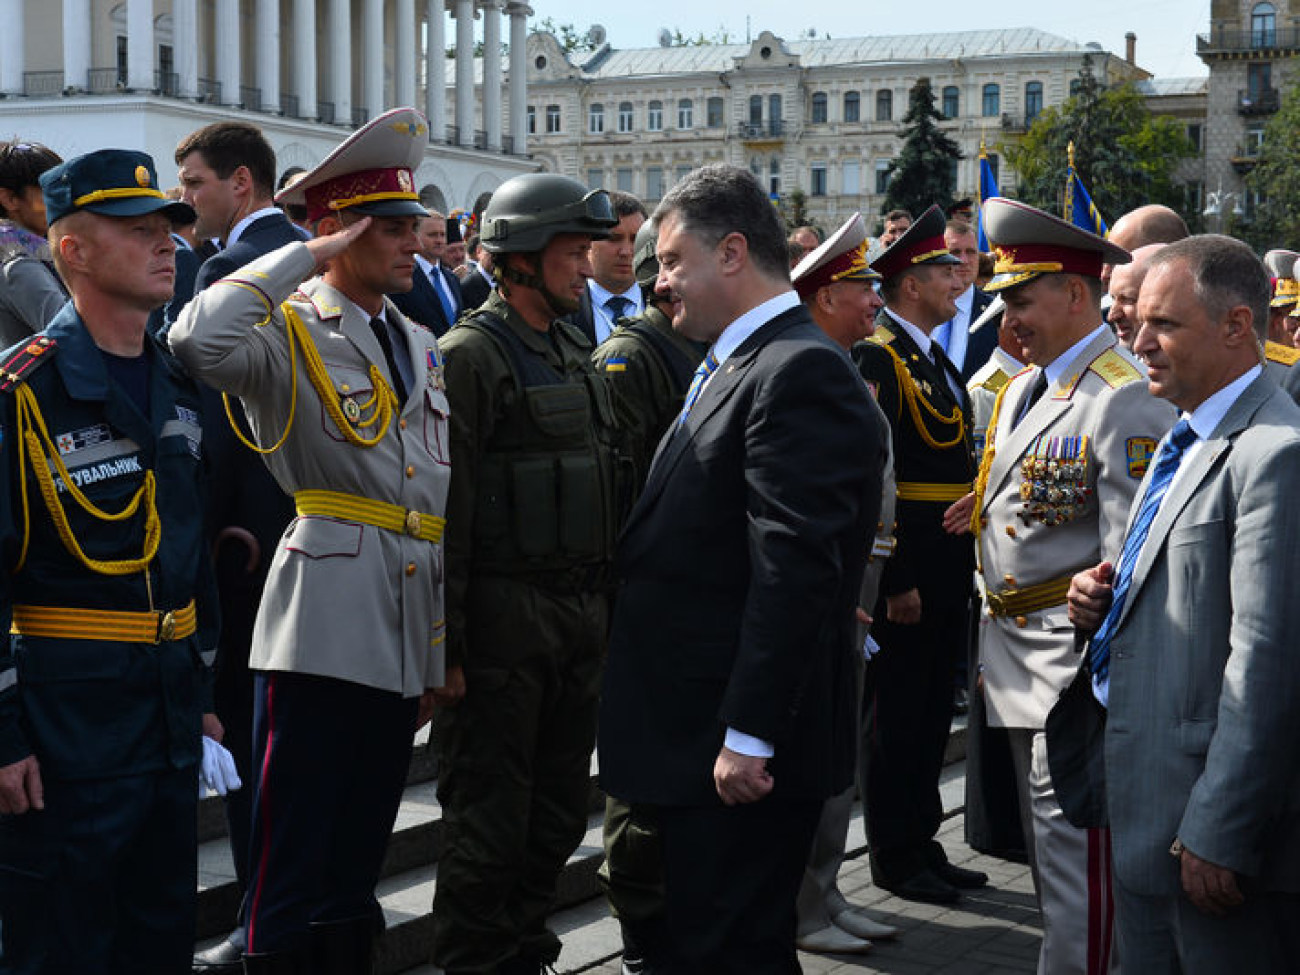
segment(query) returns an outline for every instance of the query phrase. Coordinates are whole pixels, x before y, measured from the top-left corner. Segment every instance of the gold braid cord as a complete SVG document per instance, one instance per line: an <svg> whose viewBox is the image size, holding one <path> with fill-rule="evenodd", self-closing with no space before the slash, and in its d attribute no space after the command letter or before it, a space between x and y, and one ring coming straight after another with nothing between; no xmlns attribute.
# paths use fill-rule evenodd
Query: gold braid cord
<svg viewBox="0 0 1300 975"><path fill-rule="evenodd" d="M996 429L1002 404L1008 390L1012 384L1008 380L997 394L985 436L985 444L975 485L974 507L972 511L970 528L978 545L981 529L980 514L982 510L991 467L996 453L995 446Z"/></svg>
<svg viewBox="0 0 1300 975"><path fill-rule="evenodd" d="M924 442L932 449L946 449L957 445L965 438L964 420L959 404L948 414L942 414L934 408L921 392L902 358L890 345L883 345L892 358L901 398L906 402L914 423ZM921 409L940 424L946 426L956 423L957 431L952 440L939 441L929 433Z"/></svg>
<svg viewBox="0 0 1300 975"><path fill-rule="evenodd" d="M271 447L263 448L245 436L234 418L228 394L223 393L223 400L228 420L238 439L248 448L259 454L268 455L280 449L287 440L295 418L298 375L295 345L300 348L309 380L331 419L347 441L356 447L369 448L378 444L386 434L397 406L397 397L376 365L370 364L368 374L374 388L371 397L357 404L361 415L369 414L367 419L349 422L338 402L337 395L314 342L297 312L286 302L280 306L285 318L290 364L290 411L283 431ZM221 283L243 288L255 294L267 305L267 315L254 327L263 327L271 323L272 308L260 290L238 281L228 280ZM364 429L379 424L379 430L371 437L363 437L353 427Z"/></svg>
<svg viewBox="0 0 1300 975"><path fill-rule="evenodd" d="M77 487L50 436L35 395L25 382L15 386L18 435L25 450L19 449L19 475L23 516L23 542L14 573L24 566L30 538L30 511L25 467L30 461L44 501L66 550L86 568L101 575L118 576L144 571L156 555L161 537L161 525L155 502L156 483L153 470L146 471L143 483L126 507L114 515L99 508ZM93 559L86 555L74 536L50 468L51 462L71 496L86 513L103 522L118 522L132 517L144 503L145 509L145 526L143 552L139 559L109 560Z"/></svg>

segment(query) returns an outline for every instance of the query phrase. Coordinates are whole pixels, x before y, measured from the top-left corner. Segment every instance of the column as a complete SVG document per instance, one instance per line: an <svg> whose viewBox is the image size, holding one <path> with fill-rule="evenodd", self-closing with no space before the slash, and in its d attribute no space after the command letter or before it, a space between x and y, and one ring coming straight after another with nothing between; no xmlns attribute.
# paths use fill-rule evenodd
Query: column
<svg viewBox="0 0 1300 975"><path fill-rule="evenodd" d="M240 62L240 21L239 0L217 0L214 20L215 38L216 79L221 85L221 104L235 105L240 102L241 71Z"/></svg>
<svg viewBox="0 0 1300 975"><path fill-rule="evenodd" d="M198 41L197 0L173 0L173 40L174 62L178 78L178 95L187 98L198 97Z"/></svg>
<svg viewBox="0 0 1300 975"><path fill-rule="evenodd" d="M65 88L88 89L91 63L91 23L90 0L63 0L63 59Z"/></svg>
<svg viewBox="0 0 1300 975"><path fill-rule="evenodd" d="M352 60L350 0L330 0L329 17L330 59L330 96L334 106L334 123L344 125L351 125Z"/></svg>
<svg viewBox="0 0 1300 975"><path fill-rule="evenodd" d="M383 37L383 0L364 0L362 30L362 42L363 100L370 119L377 117L384 110L384 60Z"/></svg>
<svg viewBox="0 0 1300 975"><path fill-rule="evenodd" d="M446 47L445 0L427 0L426 10L427 28L426 73L426 114L429 121L431 141L442 143L447 137L445 73Z"/></svg>
<svg viewBox="0 0 1300 975"><path fill-rule="evenodd" d="M154 62L153 0L127 0L127 88L137 91L152 91L155 87Z"/></svg>
<svg viewBox="0 0 1300 975"><path fill-rule="evenodd" d="M502 69L501 46L501 0L480 0L480 6L483 12L484 26L483 34L484 44L482 95L483 128L486 134L486 145L489 150L499 151L501 146Z"/></svg>
<svg viewBox="0 0 1300 975"><path fill-rule="evenodd" d="M8 94L22 94L24 90L24 74L25 68L24 47L25 37L24 14L24 0L1 0L0 5L0 21L8 25L0 34L0 92Z"/></svg>
<svg viewBox="0 0 1300 975"><path fill-rule="evenodd" d="M258 0L255 4L255 83L260 92L262 111L280 112L280 0Z"/></svg>
<svg viewBox="0 0 1300 975"><path fill-rule="evenodd" d="M394 37L396 46L395 81L395 105L414 107L416 103L416 52L419 34L415 11L415 0L396 0Z"/></svg>
<svg viewBox="0 0 1300 975"><path fill-rule="evenodd" d="M315 119L318 113L317 100L316 0L294 0L293 17L293 89L298 101L298 111L300 118Z"/></svg>
<svg viewBox="0 0 1300 975"><path fill-rule="evenodd" d="M527 151L527 26L526 19L534 12L527 3L512 0L507 6L510 19L510 126L513 154L525 155Z"/></svg>
<svg viewBox="0 0 1300 975"><path fill-rule="evenodd" d="M458 144L467 147L473 147L475 118L474 107L474 56L473 0L456 0L455 10L456 26L456 66L455 70L456 88L456 124L458 128Z"/></svg>

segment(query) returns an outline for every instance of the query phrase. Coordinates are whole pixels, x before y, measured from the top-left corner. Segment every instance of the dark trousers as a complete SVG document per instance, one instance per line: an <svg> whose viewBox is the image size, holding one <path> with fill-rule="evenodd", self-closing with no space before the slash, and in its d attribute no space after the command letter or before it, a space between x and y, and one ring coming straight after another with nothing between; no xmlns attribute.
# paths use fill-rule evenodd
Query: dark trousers
<svg viewBox="0 0 1300 975"><path fill-rule="evenodd" d="M383 924L374 892L404 786L415 727L418 700L340 680L287 673L257 673L255 683L255 771L249 881L243 909L249 954L296 951L305 943L309 924L372 916L377 928Z"/></svg>
<svg viewBox="0 0 1300 975"><path fill-rule="evenodd" d="M952 717L953 647L965 648L969 625L966 605L926 605L923 597L921 621L908 626L889 623L883 597L877 605L872 632L882 649L866 667L865 754L861 757L865 774L867 835L874 871L893 881L903 880L928 864L934 838L942 819L939 779Z"/></svg>
<svg viewBox="0 0 1300 975"><path fill-rule="evenodd" d="M801 972L795 948L797 894L824 801L781 802L767 799L730 807L657 807L664 865L669 934L675 957L654 969L672 975L788 975Z"/></svg>
<svg viewBox="0 0 1300 975"><path fill-rule="evenodd" d="M171 975L190 971L196 900L196 853L197 769L192 765L178 770L94 780L45 779L45 811L0 817L0 927L4 936L0 970L10 975Z"/></svg>
<svg viewBox="0 0 1300 975"><path fill-rule="evenodd" d="M598 869L598 876L609 903L612 914L619 920L626 954L646 959L652 966L665 955L669 942L666 923L662 855L655 807L631 804L608 796L603 829L604 861Z"/></svg>

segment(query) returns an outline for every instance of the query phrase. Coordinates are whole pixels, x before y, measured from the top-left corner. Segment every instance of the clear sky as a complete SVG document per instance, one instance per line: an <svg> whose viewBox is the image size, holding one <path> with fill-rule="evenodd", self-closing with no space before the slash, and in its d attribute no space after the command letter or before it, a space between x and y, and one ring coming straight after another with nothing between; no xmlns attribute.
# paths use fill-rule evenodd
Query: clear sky
<svg viewBox="0 0 1300 975"><path fill-rule="evenodd" d="M1209 33L1210 0L1071 0L1055 2L1040 0L930 0L929 4L882 0L864 0L856 3L833 0L818 7L785 0L743 0L739 2L688 0L653 0L649 3L611 3L606 0L532 0L534 26L548 16L557 24L571 24L583 31L596 22L606 28L611 45L617 49L655 46L660 29L679 30L685 35L728 33L732 42L741 42L765 29L792 40L815 28L817 36L846 37L926 33L993 28L1035 27L1083 43L1095 41L1113 53L1123 57L1127 30L1137 34L1137 63L1159 77L1203 76L1208 72L1195 53L1195 35Z"/></svg>

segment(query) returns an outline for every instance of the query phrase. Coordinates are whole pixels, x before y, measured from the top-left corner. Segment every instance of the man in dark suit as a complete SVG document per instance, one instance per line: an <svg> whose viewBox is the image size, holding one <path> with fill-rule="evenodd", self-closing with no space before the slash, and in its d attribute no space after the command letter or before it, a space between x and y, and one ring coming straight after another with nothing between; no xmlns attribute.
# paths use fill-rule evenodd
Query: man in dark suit
<svg viewBox="0 0 1300 975"><path fill-rule="evenodd" d="M644 299L637 283L633 262L636 235L647 216L646 209L640 200L628 193L615 191L610 193L610 199L619 222L607 239L593 242L589 251L593 272L580 299L579 309L569 316L569 321L581 330L595 348L608 338L619 319L637 317L645 311Z"/></svg>
<svg viewBox="0 0 1300 975"><path fill-rule="evenodd" d="M688 338L712 343L625 527L616 568L619 581L599 737L601 780L611 796L655 808L661 830L668 920L675 957L667 970L694 973L796 973L795 898L823 800L847 787L853 771L855 707L855 610L858 588L879 510L884 445L864 388L844 353L816 327L790 287L784 231L762 188L747 171L710 165L692 172L667 195L657 211L660 292L682 303L672 324Z"/></svg>
<svg viewBox="0 0 1300 975"><path fill-rule="evenodd" d="M1149 391L1182 409L1182 417L1157 448L1135 504L1121 552L1074 577L1069 596L1071 620L1090 640L1085 653L1093 696L1109 709L1104 736L1106 795L1111 830L1120 958L1126 971L1209 974L1294 972L1300 945L1300 772L1300 667L1294 639L1300 620L1293 584L1300 571L1300 515L1294 502L1295 471L1300 463L1300 411L1261 368L1260 350L1268 320L1268 273L1247 246L1229 238L1206 235L1172 243L1154 255L1140 294L1134 352L1147 363Z"/></svg>
<svg viewBox="0 0 1300 975"><path fill-rule="evenodd" d="M259 457L238 442L227 420L221 397L210 387L200 384L204 446L213 471L207 516L209 535L214 553L222 621L214 691L217 712L227 730L226 741L242 780L251 783L253 680L247 666L253 626L271 559L282 531L294 515L292 503L276 483ZM203 262L194 280L194 294L267 253L302 239L300 232L274 203L276 155L258 128L238 121L209 124L182 140L175 153L183 199L197 212L195 235L200 239L218 238L224 247ZM233 860L241 886L246 882L252 789L242 789L226 796L226 813ZM195 957L195 971L211 974L239 972L244 933L238 928L228 940ZM230 408L245 430L241 405L233 401Z"/></svg>
<svg viewBox="0 0 1300 975"><path fill-rule="evenodd" d="M962 263L954 268L956 276L965 289L955 299L956 309L954 316L935 330L934 337L961 375L964 385L987 362L997 344L997 323L987 323L973 333L968 330L977 321L994 298L975 286L980 253L974 228L964 219L949 219L944 231L944 247Z"/></svg>
<svg viewBox="0 0 1300 975"><path fill-rule="evenodd" d="M389 296L403 313L413 321L426 327L440 337L449 330L466 306L458 277L441 263L446 244L447 220L442 214L432 210L427 218L421 220L418 234L421 244L421 252L416 255L417 270L413 277L413 285L410 291Z"/></svg>
<svg viewBox="0 0 1300 975"><path fill-rule="evenodd" d="M465 310L478 309L487 299L494 286L492 271L493 256L482 246L479 234L472 234L467 242L467 251L470 258L462 269L463 273L460 281Z"/></svg>

